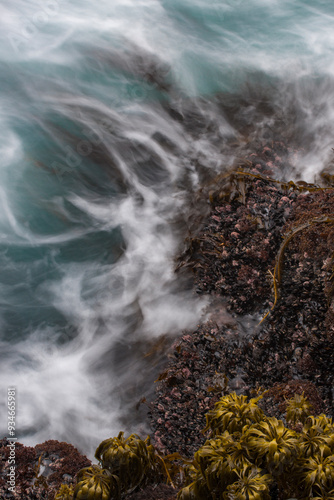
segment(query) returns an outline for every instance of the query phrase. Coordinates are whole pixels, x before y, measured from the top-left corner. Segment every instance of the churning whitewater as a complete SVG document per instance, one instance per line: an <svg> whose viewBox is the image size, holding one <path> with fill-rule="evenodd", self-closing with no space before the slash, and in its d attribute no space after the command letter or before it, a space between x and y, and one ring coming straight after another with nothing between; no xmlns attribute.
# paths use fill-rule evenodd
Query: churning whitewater
<svg viewBox="0 0 334 500"><path fill-rule="evenodd" d="M0 167L0 346L0 413L5 416L7 387L17 388L17 436L26 445L50 439L66 440L90 455L100 441L128 425L135 432L146 426L135 414L136 403L151 392L160 357L156 344L198 324L205 311L206 300L195 296L190 282L174 273L175 257L201 209L194 202L196 191L210 178L231 166L261 139L269 140L278 134L299 147L300 154L291 159L295 171L286 172L286 177L315 182L321 170L332 166L334 119L333 5L330 1L216 0L117 0L110 2L51 0L46 2L17 0L1 6L0 27ZM7 421L0 421L1 434L6 437Z"/></svg>

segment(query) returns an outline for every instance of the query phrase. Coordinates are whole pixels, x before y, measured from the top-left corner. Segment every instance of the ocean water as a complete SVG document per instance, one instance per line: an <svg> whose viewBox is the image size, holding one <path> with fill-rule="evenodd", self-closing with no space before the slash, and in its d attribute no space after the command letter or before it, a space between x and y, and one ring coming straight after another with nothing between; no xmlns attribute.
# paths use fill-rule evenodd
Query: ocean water
<svg viewBox="0 0 334 500"><path fill-rule="evenodd" d="M196 226L196 192L203 183L230 166L258 144L285 139L298 154L291 152L290 167L283 175L316 183L322 169L332 170L334 139L334 3L323 0L116 0L111 1L17 0L0 3L0 435L7 436L7 386L17 388L17 437L28 446L49 439L67 440L91 456L100 441L121 431L149 432L146 422L135 415L139 400L149 394L168 340L202 320L208 299L196 297L189 281L174 272L175 257L189 231Z"/></svg>

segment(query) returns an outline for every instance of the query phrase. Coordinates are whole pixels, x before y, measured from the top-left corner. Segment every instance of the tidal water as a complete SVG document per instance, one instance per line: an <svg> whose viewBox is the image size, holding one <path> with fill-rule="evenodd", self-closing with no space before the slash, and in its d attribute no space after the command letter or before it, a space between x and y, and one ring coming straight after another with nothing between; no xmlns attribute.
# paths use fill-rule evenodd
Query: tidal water
<svg viewBox="0 0 334 500"><path fill-rule="evenodd" d="M192 215L198 188L215 174L227 169L259 144L281 139L291 144L290 168L283 175L316 183L321 171L333 169L334 127L334 2L320 0L119 0L94 2L90 0L0 1L0 428L0 436L7 436L7 386L17 388L17 437L27 446L49 439L67 440L90 456L100 441L121 431L149 432L146 422L135 416L139 400L149 395L164 349L175 335L201 321L208 300L195 296L190 282L174 272L176 255L197 220Z"/></svg>

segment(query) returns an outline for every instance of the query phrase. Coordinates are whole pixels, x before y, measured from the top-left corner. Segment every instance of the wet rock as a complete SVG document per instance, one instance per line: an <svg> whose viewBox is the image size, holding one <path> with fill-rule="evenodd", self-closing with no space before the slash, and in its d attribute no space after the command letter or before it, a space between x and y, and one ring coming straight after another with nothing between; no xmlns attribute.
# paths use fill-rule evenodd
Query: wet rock
<svg viewBox="0 0 334 500"><path fill-rule="evenodd" d="M153 486L147 486L146 488L127 496L127 500L176 500L176 496L178 491L171 487L165 484L161 484Z"/></svg>
<svg viewBox="0 0 334 500"><path fill-rule="evenodd" d="M151 409L151 421L158 445L163 452L177 451L190 457L206 439L201 432L205 425L205 414L222 395L234 390L250 395L259 390L269 389L261 403L270 415L283 418L287 398L303 393L312 402L314 415L325 411L329 416L333 415L334 342L333 269L334 223L334 189L323 190L304 184L285 183L262 178L282 172L282 165L275 154L275 144L250 156L244 173L218 177L216 189L210 192L211 211L202 230L193 239L189 238L187 248L180 258L180 264L192 269L195 275L197 293L210 293L213 297L224 296L228 309L234 314L234 324L207 322L192 332L185 332L177 344L177 355L171 356L167 370L169 377L176 377L186 367L189 372L188 380L195 380L194 384L178 385L178 398L165 381L160 381ZM243 317L247 313L264 317L269 312L263 322L243 327ZM279 280L276 273L276 299L274 292L274 268L279 263ZM225 382L217 385L217 374L223 374ZM164 406L164 413L158 411L159 403ZM169 418L171 413L177 416L173 419Z"/></svg>
<svg viewBox="0 0 334 500"><path fill-rule="evenodd" d="M46 500L53 500L56 492L62 483L74 484L77 472L82 468L91 465L91 462L73 446L67 443L51 440L45 442L34 447L29 447L25 446L20 443L15 443L15 493L11 492L8 488L7 475L9 471L9 441L3 438L0 442L1 465L0 472L0 498L5 499Z"/></svg>

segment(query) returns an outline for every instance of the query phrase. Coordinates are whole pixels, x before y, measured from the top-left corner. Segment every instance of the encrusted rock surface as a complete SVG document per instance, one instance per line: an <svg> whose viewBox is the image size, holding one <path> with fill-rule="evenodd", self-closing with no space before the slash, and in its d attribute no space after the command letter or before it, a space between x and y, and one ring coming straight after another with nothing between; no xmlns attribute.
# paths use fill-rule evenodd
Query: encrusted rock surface
<svg viewBox="0 0 334 500"><path fill-rule="evenodd" d="M32 447L25 446L18 442L15 445L15 461L16 467L15 476L15 491L14 493L8 489L9 455L9 441L3 438L0 442L0 453L1 457L0 474L0 496L1 500L5 499L44 500L53 500L56 492L62 483L74 484L76 474L81 468L89 466L91 463L86 456L82 455L75 447L67 443L54 440L50 440Z"/></svg>
<svg viewBox="0 0 334 500"><path fill-rule="evenodd" d="M188 239L188 245L180 259L180 266L191 268L195 274L196 292L209 293L214 297L224 297L232 318L217 322L213 315L210 321L191 332L187 332L173 345L167 369L160 378L155 400L151 407L151 419L156 445L165 453L177 451L190 457L206 439L201 432L205 425L205 414L223 394L233 391L250 395L259 390L269 389L261 403L269 414L282 418L284 411L284 398L303 393L312 401L314 415L325 411L330 417L333 413L334 336L333 331L334 309L332 295L334 224L334 190L330 188L324 190L302 183L276 181L282 173L282 163L277 151L284 151L284 144L278 143L271 148L267 146L249 157L238 171L220 177L210 196L211 212L200 234ZM274 269L280 251L281 258L275 274L276 291L274 294Z"/></svg>
<svg viewBox="0 0 334 500"><path fill-rule="evenodd" d="M165 484L159 484L154 486L148 486L144 489L133 493L127 496L127 500L174 500L176 497L176 492L174 488Z"/></svg>

